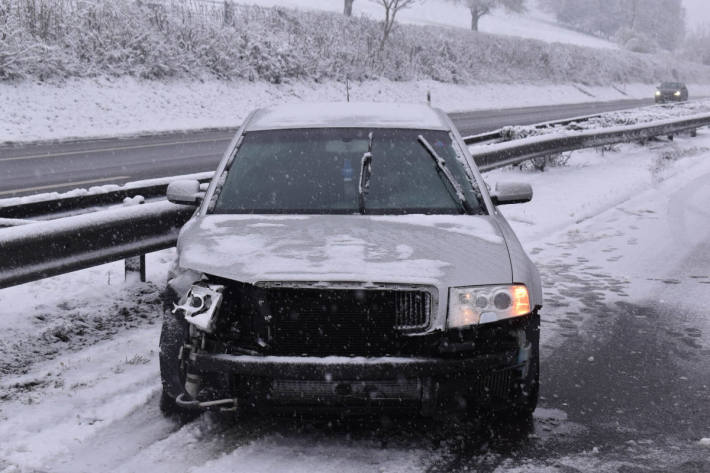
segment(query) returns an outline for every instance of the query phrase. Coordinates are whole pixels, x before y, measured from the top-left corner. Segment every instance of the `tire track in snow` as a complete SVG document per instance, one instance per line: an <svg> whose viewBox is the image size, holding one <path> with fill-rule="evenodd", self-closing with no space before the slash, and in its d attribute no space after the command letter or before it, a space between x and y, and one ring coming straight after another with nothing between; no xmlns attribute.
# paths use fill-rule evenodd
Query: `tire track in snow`
<svg viewBox="0 0 710 473"><path fill-rule="evenodd" d="M53 470L54 458L85 442L106 426L122 419L154 398L160 387L158 374L156 342L159 331L156 326L129 332L112 340L102 342L79 352L68 354L55 360L37 364L32 370L23 375L3 377L0 387L4 392L11 386L22 384L35 386L0 404L0 463L16 466L9 471Z"/></svg>

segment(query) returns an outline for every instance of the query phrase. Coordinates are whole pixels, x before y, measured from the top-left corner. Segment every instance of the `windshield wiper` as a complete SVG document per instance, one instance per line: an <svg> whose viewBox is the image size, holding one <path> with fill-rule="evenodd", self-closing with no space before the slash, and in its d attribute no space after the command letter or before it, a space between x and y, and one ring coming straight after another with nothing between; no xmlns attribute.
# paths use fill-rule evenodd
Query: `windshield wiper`
<svg viewBox="0 0 710 473"><path fill-rule="evenodd" d="M369 190L370 180L372 168L372 152L373 132L370 132L368 136L368 151L364 153L361 159L360 177L358 186L359 200L359 212L364 214L365 206L365 199L366 195Z"/></svg>
<svg viewBox="0 0 710 473"><path fill-rule="evenodd" d="M437 153L423 135L419 135L418 140L434 160L437 168L437 174L450 185L450 187L456 193L451 195L459 204L465 213L474 213L472 208L466 199L461 187L449 170L444 159ZM447 185L447 191L449 188Z"/></svg>

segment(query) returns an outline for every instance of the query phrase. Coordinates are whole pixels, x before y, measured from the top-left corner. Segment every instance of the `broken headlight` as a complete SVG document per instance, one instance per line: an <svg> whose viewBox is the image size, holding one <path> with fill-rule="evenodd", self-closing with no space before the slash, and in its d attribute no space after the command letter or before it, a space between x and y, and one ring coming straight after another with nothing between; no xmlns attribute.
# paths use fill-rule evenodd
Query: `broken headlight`
<svg viewBox="0 0 710 473"><path fill-rule="evenodd" d="M182 313L186 321L200 330L209 333L213 331L219 309L222 301L224 286L220 285L214 285L203 281L194 284L188 291L183 299L181 304L174 304L172 314Z"/></svg>
<svg viewBox="0 0 710 473"><path fill-rule="evenodd" d="M493 286L458 287L450 289L448 312L448 328L456 328L494 322L505 319L526 315L531 311L528 289L523 285L497 285Z"/></svg>

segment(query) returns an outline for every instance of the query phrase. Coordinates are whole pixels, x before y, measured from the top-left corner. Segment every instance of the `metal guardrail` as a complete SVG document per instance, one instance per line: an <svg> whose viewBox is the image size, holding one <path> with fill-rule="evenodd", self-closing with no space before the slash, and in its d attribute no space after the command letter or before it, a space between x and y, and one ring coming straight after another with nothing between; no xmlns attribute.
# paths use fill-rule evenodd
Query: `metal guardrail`
<svg viewBox="0 0 710 473"><path fill-rule="evenodd" d="M0 218L0 228L5 227L9 227L22 225L31 223L35 223L35 222L31 220L21 219L16 219Z"/></svg>
<svg viewBox="0 0 710 473"><path fill-rule="evenodd" d="M0 289L19 284L175 246L179 228L192 216L195 208L176 205L164 201L103 211L0 229ZM599 131L588 131L533 137L481 147L472 153L482 172L523 162L532 158L573 150L645 139L662 135L669 135L710 125L710 114L693 117Z"/></svg>
<svg viewBox="0 0 710 473"><path fill-rule="evenodd" d="M700 127L710 125L710 113L682 119L674 119L602 130L589 130L577 132L536 136L482 147L471 151L480 170L485 172L494 169L523 162L535 158L569 151L614 144L645 140L656 136L671 135L686 131L694 130Z"/></svg>
<svg viewBox="0 0 710 473"><path fill-rule="evenodd" d="M55 197L48 193L46 198L37 200L26 200L20 199L19 203L5 204L0 200L0 226L11 226L2 224L3 219L28 219L39 216L50 216L54 214L75 211L81 209L88 209L94 207L120 204L126 198L141 196L147 199L158 197L164 197L169 181L185 178L197 179L201 182L209 182L214 172L201 173L142 181L127 184L111 190L81 195L61 194ZM17 199L4 199L11 202Z"/></svg>
<svg viewBox="0 0 710 473"><path fill-rule="evenodd" d="M550 121L540 123L528 126L537 129L550 128L558 126L567 126L573 123L585 122L592 119L602 116L602 114L592 114L594 115L589 115ZM494 131L463 137L464 144L470 145L479 144L495 140L503 140L503 129L494 130Z"/></svg>
<svg viewBox="0 0 710 473"><path fill-rule="evenodd" d="M194 207L182 206L163 201L40 222L8 228L0 230L0 288L2 288L102 264L175 246L178 231L194 212Z"/></svg>

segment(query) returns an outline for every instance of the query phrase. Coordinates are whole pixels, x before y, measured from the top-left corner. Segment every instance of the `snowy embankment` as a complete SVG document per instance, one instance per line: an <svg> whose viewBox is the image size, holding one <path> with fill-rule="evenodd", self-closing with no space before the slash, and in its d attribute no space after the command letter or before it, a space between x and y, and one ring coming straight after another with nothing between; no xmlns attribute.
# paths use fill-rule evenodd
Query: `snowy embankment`
<svg viewBox="0 0 710 473"><path fill-rule="evenodd" d="M346 77L350 83L352 100L424 102L430 90L434 104L448 111L456 111L652 97L655 83L677 76L689 83L691 96L710 95L710 82L710 68L666 55L645 55L610 49L601 49L509 36L473 33L462 28L398 25L384 48L380 49L381 24L367 16L348 18L336 13L204 2L133 3L129 2L55 0L62 8L39 8L28 0L11 0L1 16L13 29L13 35L0 35L0 107L4 114L0 126L0 142L102 136L209 127L236 127L251 109L286 102L346 100ZM432 6L424 4L403 14L402 19L422 23ZM458 21L466 9L442 5L439 14L455 16Z"/></svg>
<svg viewBox="0 0 710 473"><path fill-rule="evenodd" d="M333 81L318 83L303 81L275 85L262 82L234 81L146 81L129 78L113 79L72 79L60 84L17 83L0 83L0 107L3 111L3 119L0 123L0 143L90 137L126 135L153 132L216 127L237 127L253 108L285 103L303 103L317 101L344 101L346 97L345 83ZM651 98L655 88L645 84L626 85L623 89L609 86L486 84L472 85L449 84L428 80L405 82L395 82L385 79L349 83L351 101L380 101L425 102L430 91L433 105L448 112L630 99ZM689 85L694 96L710 95L710 85Z"/></svg>
<svg viewBox="0 0 710 473"><path fill-rule="evenodd" d="M128 76L152 79L176 78L265 81L277 84L292 80L336 81L382 78L398 81L429 79L449 83L582 83L596 85L642 82L650 83L676 76L689 82L710 80L710 68L697 63L683 62L671 54L647 55L618 50L601 49L509 36L474 33L464 29L413 25L397 25L383 47L381 23L365 16L347 18L340 14L282 8L266 8L222 2L217 4L186 2L165 3L62 0L52 0L51 6L28 0L9 0L0 17L13 33L0 36L0 80L36 79L41 81L80 77L115 77Z"/></svg>
<svg viewBox="0 0 710 473"><path fill-rule="evenodd" d="M515 36L544 41L573 44L580 46L609 49L619 49L615 43L568 29L556 23L553 15L543 11L535 1L527 1L527 11L523 14L509 12L504 9L495 10L490 14L481 18L479 25L479 32L501 35ZM397 14L398 21L408 24L453 27L470 30L470 12L463 2L452 2L448 0L426 0L428 1L415 3ZM267 7L283 7L326 11L342 13L342 2L330 0L240 0L236 3L257 5ZM364 15L379 21L383 20L384 10L378 3L369 1L356 1L353 6L353 15L357 16ZM219 4L221 0L197 0L203 3Z"/></svg>
<svg viewBox="0 0 710 473"><path fill-rule="evenodd" d="M234 471L238 466L249 472L284 470L295 471L422 471L440 458L440 451L425 435L400 443L388 434L384 439L351 437L349 432L308 432L258 419L235 430L212 422L208 416L181 428L159 416L156 405L160 387L157 360L161 287L174 252L170 250L148 255L149 284L124 285L121 263L114 263L0 291L0 374L0 471ZM573 153L568 165L540 173L506 169L485 174L491 184L501 181L524 181L533 184L536 198L529 204L502 208L543 275L546 299L543 320L543 359L566 338L585 329L592 308L627 300L640 300L682 290L689 296L682 299L701 305L710 280L709 275L677 270L689 250L708 238L705 202L710 198L710 189L704 184L710 176L710 132L701 129L698 138L677 137L675 141L651 141L647 146L623 145L606 154L591 149ZM537 418L558 414L542 408ZM697 320L701 327L709 328L706 320Z"/></svg>

